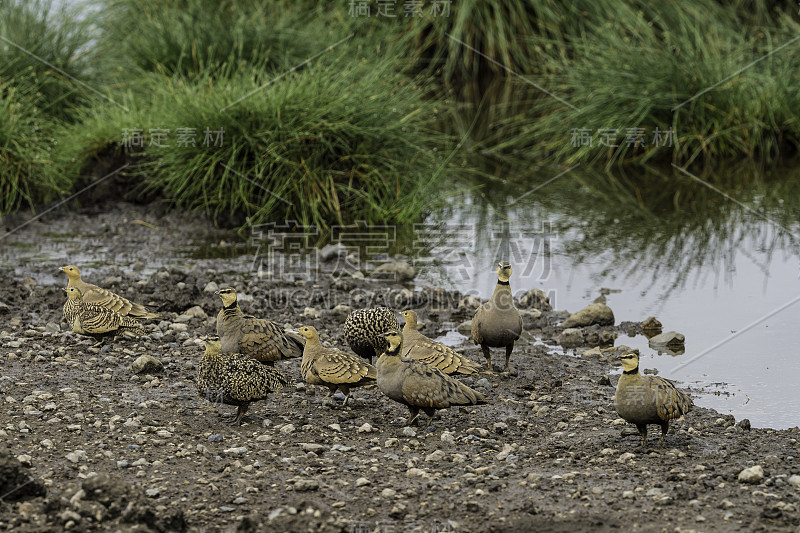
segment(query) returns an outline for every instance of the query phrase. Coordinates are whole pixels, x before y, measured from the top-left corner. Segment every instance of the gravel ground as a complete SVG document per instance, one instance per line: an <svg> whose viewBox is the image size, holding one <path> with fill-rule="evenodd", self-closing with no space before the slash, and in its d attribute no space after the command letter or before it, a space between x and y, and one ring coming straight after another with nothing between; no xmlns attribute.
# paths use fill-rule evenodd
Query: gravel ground
<svg viewBox="0 0 800 533"><path fill-rule="evenodd" d="M234 408L210 404L196 395L193 381L202 352L201 337L214 333L219 301L214 286L235 286L244 311L294 327L311 323L332 346L343 349L342 325L348 309L379 303L418 310L429 337L441 336L471 317L474 303L446 290L390 284L357 273L286 281L264 280L249 272L252 257L193 260L174 252L193 239L224 238L225 234L192 215L118 203L113 210L53 216L17 231L7 243L37 242L54 233L65 234L53 257L10 267L8 250L0 269L0 501L0 529L19 531L341 531L345 532L480 531L798 531L800 485L799 430L749 429L749 424L698 406L683 420L674 422L663 447L655 447L658 431L653 425L647 449L640 448L635 428L617 417L613 405L617 348L565 350L552 347L567 313L528 311L525 332L512 357L513 373L485 373L462 380L489 396L491 404L440 412L430 429L404 427L407 409L382 397L377 389L357 389L349 406L327 399L327 391L301 383L298 359L277 364L297 382L263 402L253 404L242 426L227 425L219 415ZM107 340L102 346L68 331L61 315L64 282L56 268L68 263L85 264L94 256L83 277L144 303L157 304L164 319L148 321L146 338ZM636 323L584 330L584 338L602 339L637 331ZM130 368L141 355L153 356L162 365L136 375ZM481 363L480 350L464 337L457 348ZM93 228L74 239L74 228ZM495 364L502 365L500 350L495 351ZM158 265L150 259L158 248Z"/></svg>

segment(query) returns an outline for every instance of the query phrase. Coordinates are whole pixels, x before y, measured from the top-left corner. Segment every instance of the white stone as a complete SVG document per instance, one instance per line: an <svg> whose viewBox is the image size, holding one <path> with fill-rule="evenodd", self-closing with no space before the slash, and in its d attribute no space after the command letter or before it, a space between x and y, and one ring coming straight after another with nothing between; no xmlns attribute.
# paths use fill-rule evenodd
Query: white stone
<svg viewBox="0 0 800 533"><path fill-rule="evenodd" d="M755 484L760 482L764 476L763 468L759 465L755 465L755 466L747 468L741 471L738 476L738 481L745 483Z"/></svg>

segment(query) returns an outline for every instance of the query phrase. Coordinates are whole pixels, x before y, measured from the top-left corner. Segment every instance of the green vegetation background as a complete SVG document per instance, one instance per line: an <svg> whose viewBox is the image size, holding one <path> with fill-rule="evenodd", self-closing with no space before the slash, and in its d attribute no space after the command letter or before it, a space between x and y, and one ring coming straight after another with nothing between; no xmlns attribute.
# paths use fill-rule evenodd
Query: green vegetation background
<svg viewBox="0 0 800 533"><path fill-rule="evenodd" d="M132 199L159 195L183 207L204 209L218 222L237 225L282 220L325 226L363 220L374 223L420 220L463 175L487 177L471 153L507 166L548 163L557 165L690 167L699 172L744 160L759 166L780 164L796 158L800 141L800 26L796 3L750 0L655 3L647 1L466 0L440 3L436 16L429 0L417 16L404 16L405 1L397 1L393 18L378 14L375 2L369 2L370 16L353 12L362 2L253 1L233 0L96 0L76 9L56 8L48 1L0 0L0 214L36 206L73 193L127 163L121 174ZM631 127L673 132L672 146L626 144L624 131ZM619 130L617 147L599 144L597 130ZM742 179L742 173L711 173L710 180ZM194 134L195 143L177 142L180 128ZM205 131L224 131L220 144L205 138ZM592 142L575 143L578 130L588 131ZM134 132L142 135L139 143L129 143Z"/></svg>

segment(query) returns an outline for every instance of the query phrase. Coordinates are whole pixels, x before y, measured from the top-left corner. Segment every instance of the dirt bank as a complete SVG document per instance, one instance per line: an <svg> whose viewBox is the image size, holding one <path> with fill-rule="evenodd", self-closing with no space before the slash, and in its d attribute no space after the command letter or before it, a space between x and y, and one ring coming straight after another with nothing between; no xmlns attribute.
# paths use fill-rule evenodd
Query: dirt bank
<svg viewBox="0 0 800 533"><path fill-rule="evenodd" d="M293 326L312 324L335 346L344 350L341 327L347 306L381 303L418 310L430 337L452 331L473 313L455 293L350 276L320 275L314 279L268 280L251 272L252 256L195 260L177 252L193 239L227 239L198 217L119 204L113 212L57 215L16 232L10 242L48 242L47 234L60 234L54 253L35 262L10 265L8 254L0 274L0 402L0 471L7 472L0 512L0 528L18 531L182 530L201 531L614 531L798 531L799 468L798 430L744 429L733 418L699 407L674 425L663 448L655 448L655 426L647 450L639 447L635 429L617 418L613 405L613 350L584 358L540 342L555 335L564 315L547 313L531 323L511 358L517 375L487 374L463 379L491 397L490 405L441 412L430 430L403 428L407 410L383 398L376 389L358 389L348 408L326 400L327 391L299 383L252 407L241 427L226 426L218 415L232 408L211 405L196 396L193 381L201 353L199 338L212 333L219 304L212 285L236 287L245 312ZM100 347L67 331L60 315L65 281L58 277L57 266L88 261L93 258L84 278L114 289L137 301L157 304L165 319L148 322L149 336L136 340L117 339ZM134 375L128 367L143 353L159 359L164 370L152 375ZM738 480L741 470L760 465L764 475L747 484ZM460 349L477 361L483 361L478 349L464 338ZM299 360L278 365L299 381ZM89 225L91 237L70 236L72 229Z"/></svg>

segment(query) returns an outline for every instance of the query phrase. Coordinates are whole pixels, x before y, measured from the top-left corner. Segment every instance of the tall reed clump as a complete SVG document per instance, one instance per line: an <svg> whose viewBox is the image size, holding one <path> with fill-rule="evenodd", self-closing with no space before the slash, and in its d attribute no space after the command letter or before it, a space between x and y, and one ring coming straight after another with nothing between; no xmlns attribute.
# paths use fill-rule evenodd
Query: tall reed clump
<svg viewBox="0 0 800 533"><path fill-rule="evenodd" d="M72 120L78 109L90 100L90 91L76 80L88 80L90 76L87 64L83 59L86 44L90 37L84 32L86 25L75 17L74 13L63 7L57 8L47 1L34 1L11 0L0 3L0 214L51 200L57 195L69 191L73 180L53 164L53 155L58 143L56 131L60 123Z"/></svg>
<svg viewBox="0 0 800 533"><path fill-rule="evenodd" d="M288 6L275 1L227 0L105 0L106 8L102 16L105 38L99 42L99 49L116 64L115 75L122 80L130 80L141 75L141 71L184 76L205 75L214 70L253 68L272 70L290 68L314 53L313 42L301 29L311 18L312 10Z"/></svg>
<svg viewBox="0 0 800 533"><path fill-rule="evenodd" d="M392 61L376 62L351 57L352 51L344 51L271 83L263 73L246 70L229 79L218 79L209 74L201 78L151 77L150 102L135 98L128 113L112 107L86 117L70 151L79 163L88 164L98 153L122 149L140 158L135 170L144 176L147 188L159 191L179 206L204 209L217 220L254 223L291 220L324 228L334 224L349 224L362 219L376 224L418 219L430 206L446 140L429 129L434 116L433 104L424 101L414 84L397 73ZM141 147L123 147L124 131L138 130L144 137Z"/></svg>
<svg viewBox="0 0 800 533"><path fill-rule="evenodd" d="M800 138L800 125L793 110L800 104L800 93L796 92L797 73L790 67L798 59L798 50L785 50L763 59L764 55L789 39L789 22L782 30L751 31L741 26L733 11L710 0L690 4L615 3L609 22L595 28L579 46L576 42L576 60L565 64L548 89L578 109L574 109L554 99L540 99L529 118L536 121L535 133L527 142L537 143L563 161L611 163L624 160L643 162L652 159L684 165L698 160L708 163L720 159L755 158L769 160L795 152ZM575 135L582 130L590 133L593 141L581 142ZM614 131L608 142L601 142L602 131ZM745 71L741 69L762 58Z"/></svg>
<svg viewBox="0 0 800 533"><path fill-rule="evenodd" d="M543 77L515 83L528 86L527 113L507 116L494 135L483 140L490 150L505 154L534 151L537 157L548 155L564 163L671 162L683 165L701 161L707 164L722 159L754 158L767 161L796 154L800 138L800 123L795 119L800 99L796 66L800 51L795 45L768 54L797 36L800 26L786 13L779 15L757 1L758 12L745 18L762 20L771 26L753 28L746 25L741 12L712 0L699 0L693 3L653 3L642 0L605 4L591 24L564 22L561 34L551 38L538 32L529 38L535 48L548 51L540 56ZM520 99L510 103L519 110Z"/></svg>

